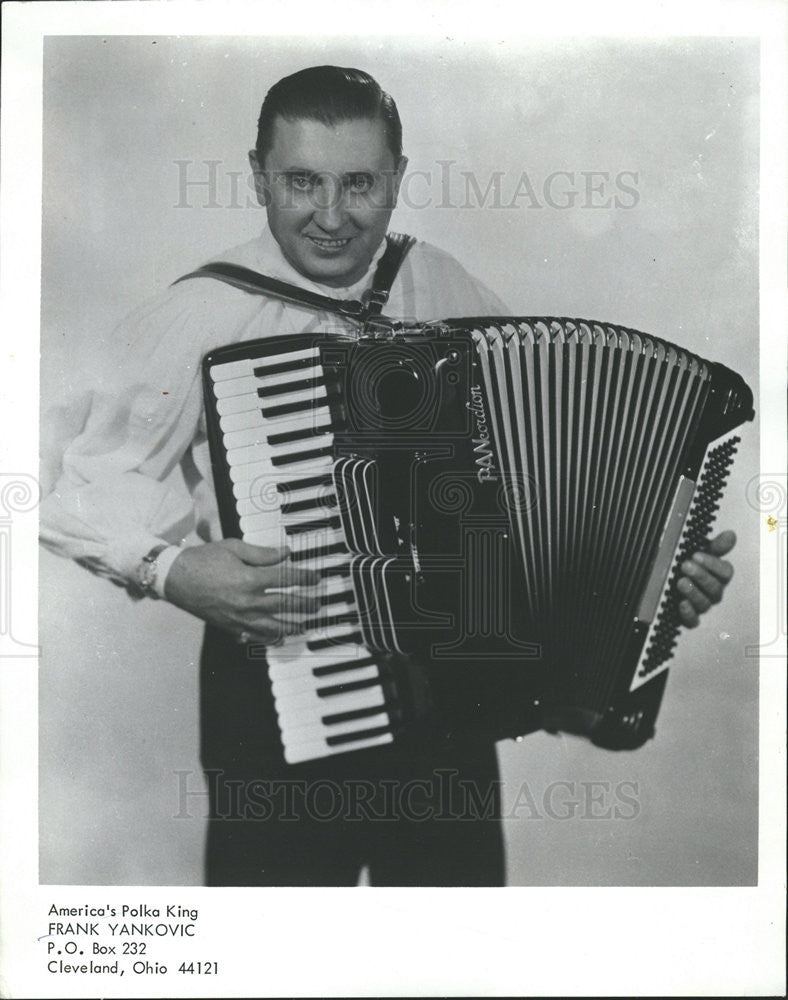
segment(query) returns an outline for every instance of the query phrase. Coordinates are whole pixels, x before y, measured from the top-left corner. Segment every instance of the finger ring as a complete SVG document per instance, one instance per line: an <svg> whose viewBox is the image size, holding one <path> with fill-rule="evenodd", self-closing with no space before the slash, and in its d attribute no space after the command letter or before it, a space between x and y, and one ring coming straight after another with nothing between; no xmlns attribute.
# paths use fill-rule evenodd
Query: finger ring
<svg viewBox="0 0 788 1000"><path fill-rule="evenodd" d="M244 630L240 633L238 637L237 642L244 645L249 643L251 636L249 632Z"/></svg>

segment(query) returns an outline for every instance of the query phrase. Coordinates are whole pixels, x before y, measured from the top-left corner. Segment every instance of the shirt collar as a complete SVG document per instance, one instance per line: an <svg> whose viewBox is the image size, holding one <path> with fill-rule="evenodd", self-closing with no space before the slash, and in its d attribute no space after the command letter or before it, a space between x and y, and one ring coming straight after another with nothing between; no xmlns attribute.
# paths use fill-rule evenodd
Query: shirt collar
<svg viewBox="0 0 788 1000"><path fill-rule="evenodd" d="M377 264L386 249L386 241L384 237L372 258L369 267L361 279L347 287L326 286L303 276L286 259L270 230L266 226L258 239L259 270L264 274L335 299L360 299L371 283Z"/></svg>

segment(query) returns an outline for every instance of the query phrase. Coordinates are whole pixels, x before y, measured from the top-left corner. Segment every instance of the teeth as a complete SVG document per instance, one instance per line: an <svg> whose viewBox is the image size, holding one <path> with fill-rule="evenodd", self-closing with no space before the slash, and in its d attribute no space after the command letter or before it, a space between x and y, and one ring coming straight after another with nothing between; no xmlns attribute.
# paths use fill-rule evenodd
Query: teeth
<svg viewBox="0 0 788 1000"><path fill-rule="evenodd" d="M330 240L311 237L309 237L312 242L321 247L332 248L340 247L346 245L349 241L349 239Z"/></svg>

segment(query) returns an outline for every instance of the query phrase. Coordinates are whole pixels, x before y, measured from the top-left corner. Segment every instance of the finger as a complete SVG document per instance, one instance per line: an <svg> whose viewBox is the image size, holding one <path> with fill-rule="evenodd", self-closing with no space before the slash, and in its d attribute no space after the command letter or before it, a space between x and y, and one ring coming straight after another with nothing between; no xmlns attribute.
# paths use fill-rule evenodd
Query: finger
<svg viewBox="0 0 788 1000"><path fill-rule="evenodd" d="M732 579L734 571L732 564L726 560L721 559L715 556L702 552L698 552L693 555L693 560L726 584Z"/></svg>
<svg viewBox="0 0 788 1000"><path fill-rule="evenodd" d="M735 532L727 530L722 532L709 542L707 551L714 556L724 556L734 548L737 540Z"/></svg>
<svg viewBox="0 0 788 1000"><path fill-rule="evenodd" d="M317 597L301 594L296 592L288 593L266 593L255 601L256 606L267 615L287 615L292 614L299 615L316 613L320 606L320 601Z"/></svg>
<svg viewBox="0 0 788 1000"><path fill-rule="evenodd" d="M714 603L718 603L722 598L724 587L724 583L693 560L687 560L681 565L682 572Z"/></svg>
<svg viewBox="0 0 788 1000"><path fill-rule="evenodd" d="M285 547L265 547L251 544L238 539L227 539L226 544L227 548L249 565L263 567L279 565L289 558L290 550Z"/></svg>
<svg viewBox="0 0 788 1000"><path fill-rule="evenodd" d="M680 592L690 603L696 612L701 614L709 610L712 605L711 600L686 577L679 578L677 586Z"/></svg>
<svg viewBox="0 0 788 1000"><path fill-rule="evenodd" d="M303 631L303 617L294 618L290 620L266 613L257 613L248 615L236 625L233 633L239 641L261 643L268 646L281 644L287 636L300 635Z"/></svg>
<svg viewBox="0 0 788 1000"><path fill-rule="evenodd" d="M695 628L699 623L699 618L697 613L689 601L685 599L680 601L678 605L679 615L683 624L689 628Z"/></svg>
<svg viewBox="0 0 788 1000"><path fill-rule="evenodd" d="M250 579L253 587L258 593L277 589L286 589L294 587L311 587L320 582L321 576L317 571L297 567L288 558L274 566L262 567L255 567Z"/></svg>
<svg viewBox="0 0 788 1000"><path fill-rule="evenodd" d="M267 627L250 625L248 629L235 630L232 634L240 646L264 646L268 647L281 645L288 633L287 627L275 621L271 627Z"/></svg>

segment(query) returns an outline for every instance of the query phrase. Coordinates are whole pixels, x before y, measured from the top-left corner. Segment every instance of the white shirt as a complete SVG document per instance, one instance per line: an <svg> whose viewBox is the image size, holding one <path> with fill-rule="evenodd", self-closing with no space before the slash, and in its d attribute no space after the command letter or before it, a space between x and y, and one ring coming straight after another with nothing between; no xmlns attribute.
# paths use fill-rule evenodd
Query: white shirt
<svg viewBox="0 0 788 1000"><path fill-rule="evenodd" d="M203 410L200 360L217 346L277 335L353 328L353 323L335 315L242 291L215 279L200 278L174 285L129 316L114 333L119 355L108 376L93 390L84 430L63 450L57 482L40 507L41 542L50 549L122 584L129 582L143 556L162 541L177 546L221 539ZM393 285L385 314L394 318L423 321L458 316L506 314L504 305L447 253L421 241L411 248ZM386 242L380 246L365 276L350 288L329 288L307 280L288 263L269 231L217 257L337 299L357 299L369 285ZM160 586L178 550L169 551L159 569Z"/></svg>

